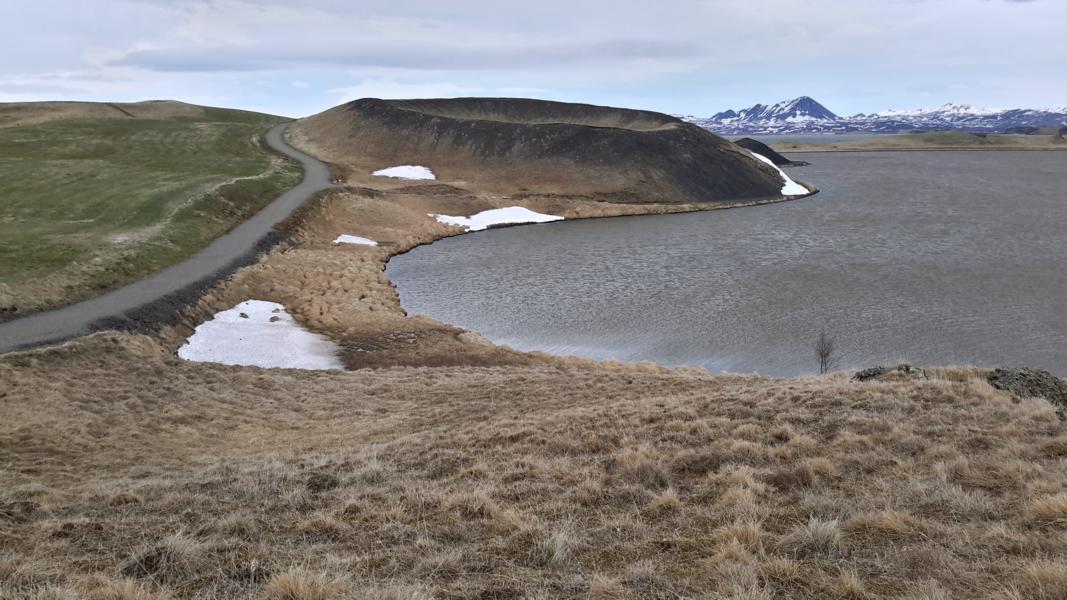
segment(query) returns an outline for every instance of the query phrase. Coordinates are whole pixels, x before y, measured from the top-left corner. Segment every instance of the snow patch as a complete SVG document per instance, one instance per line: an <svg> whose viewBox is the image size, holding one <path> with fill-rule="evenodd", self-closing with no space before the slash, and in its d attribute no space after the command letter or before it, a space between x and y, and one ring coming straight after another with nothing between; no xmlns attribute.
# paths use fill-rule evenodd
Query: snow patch
<svg viewBox="0 0 1067 600"><path fill-rule="evenodd" d="M402 165L373 171L372 175L379 176L416 180L435 180L436 176L428 167L413 165Z"/></svg>
<svg viewBox="0 0 1067 600"><path fill-rule="evenodd" d="M336 238L333 242L334 245L347 244L374 246L379 246L376 241L366 238L352 235L342 234Z"/></svg>
<svg viewBox="0 0 1067 600"><path fill-rule="evenodd" d="M564 217L539 213L530 210L523 207L514 206L505 208L493 209L477 213L469 217L434 214L429 215L442 223L464 227L469 231L481 231L492 225L531 223L539 223L563 220Z"/></svg>
<svg viewBox="0 0 1067 600"><path fill-rule="evenodd" d="M810 193L807 188L791 179L786 173L765 156L755 153L751 153L758 159L776 169L783 179L784 184L781 190L781 194L785 196L806 195Z"/></svg>
<svg viewBox="0 0 1067 600"><path fill-rule="evenodd" d="M343 365L337 356L338 346L324 337L308 331L294 321L281 304L257 300L249 300L216 314L213 319L198 326L192 335L178 351L178 357L195 362L210 362L231 365L303 369L342 369Z"/></svg>

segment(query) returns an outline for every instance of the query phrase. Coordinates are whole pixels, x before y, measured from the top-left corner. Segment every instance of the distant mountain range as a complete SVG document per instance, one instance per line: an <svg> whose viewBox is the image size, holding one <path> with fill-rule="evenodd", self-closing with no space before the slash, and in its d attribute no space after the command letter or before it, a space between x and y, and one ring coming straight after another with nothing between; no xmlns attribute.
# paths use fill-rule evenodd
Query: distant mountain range
<svg viewBox="0 0 1067 600"><path fill-rule="evenodd" d="M720 134L729 135L869 132L886 133L953 129L980 132L1024 132L1032 129L1067 126L1067 107L1052 109L1021 109L993 110L958 104L946 104L938 108L910 110L887 110L870 114L860 114L844 117L837 115L815 100L807 96L771 105L758 104L745 109L724 111L709 117L682 116L683 119Z"/></svg>

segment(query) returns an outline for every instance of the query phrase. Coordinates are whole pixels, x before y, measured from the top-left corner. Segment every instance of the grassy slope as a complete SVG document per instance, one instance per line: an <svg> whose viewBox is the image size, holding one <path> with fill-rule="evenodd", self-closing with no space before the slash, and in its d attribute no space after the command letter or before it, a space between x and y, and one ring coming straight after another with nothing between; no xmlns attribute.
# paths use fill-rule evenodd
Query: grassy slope
<svg viewBox="0 0 1067 600"><path fill-rule="evenodd" d="M850 383L844 375L786 381L575 361L552 367L382 369L342 373L313 373L186 363L163 354L145 337L100 335L57 350L0 358L3 418L0 427L0 598L147 600L151 598L259 598L270 600L485 598L991 599L1061 599L1067 597L1067 428L1044 400L1015 401L970 370L933 370L932 382Z"/></svg>
<svg viewBox="0 0 1067 600"><path fill-rule="evenodd" d="M280 118L239 111L206 108L200 116L163 119L115 119L69 120L0 129L0 310L21 312L61 305L133 281L190 255L296 183L299 168L266 151L257 138Z"/></svg>
<svg viewBox="0 0 1067 600"><path fill-rule="evenodd" d="M1067 150L1067 144L1061 136L1031 136L990 134L983 137L972 133L956 131L945 131L888 135L852 142L835 141L834 136L827 136L826 142L786 142L774 144L775 149L779 151L857 151L890 150L957 149L968 150Z"/></svg>

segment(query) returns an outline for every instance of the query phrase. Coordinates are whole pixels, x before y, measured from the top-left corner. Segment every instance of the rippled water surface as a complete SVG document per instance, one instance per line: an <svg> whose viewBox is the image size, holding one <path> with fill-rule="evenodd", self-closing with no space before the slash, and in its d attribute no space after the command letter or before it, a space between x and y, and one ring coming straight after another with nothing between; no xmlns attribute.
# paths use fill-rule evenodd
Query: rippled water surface
<svg viewBox="0 0 1067 600"><path fill-rule="evenodd" d="M689 214L575 221L492 230L443 240L391 260L387 274L397 283L405 309L479 332L494 341L518 348L602 358L705 367L713 371L757 372L778 376L811 373L816 364L811 345L822 328L834 334L844 368L909 361L920 364L1028 365L1067 375L1067 152L884 152L792 155L814 165L790 170L792 177L815 183L823 191L810 199L767 206Z"/></svg>

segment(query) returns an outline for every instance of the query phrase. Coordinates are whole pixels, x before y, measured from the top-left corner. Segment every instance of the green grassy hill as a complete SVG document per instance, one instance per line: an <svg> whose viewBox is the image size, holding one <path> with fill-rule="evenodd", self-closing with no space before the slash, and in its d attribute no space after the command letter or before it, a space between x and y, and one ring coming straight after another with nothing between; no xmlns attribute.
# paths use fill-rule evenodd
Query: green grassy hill
<svg viewBox="0 0 1067 600"><path fill-rule="evenodd" d="M81 103L60 106L50 103L0 106L0 117L14 115L0 126L0 311L10 314L49 308L88 297L135 280L189 256L298 182L300 167L266 149L260 138L270 127L286 119L242 111L207 108L170 102L156 102L120 105Z"/></svg>

